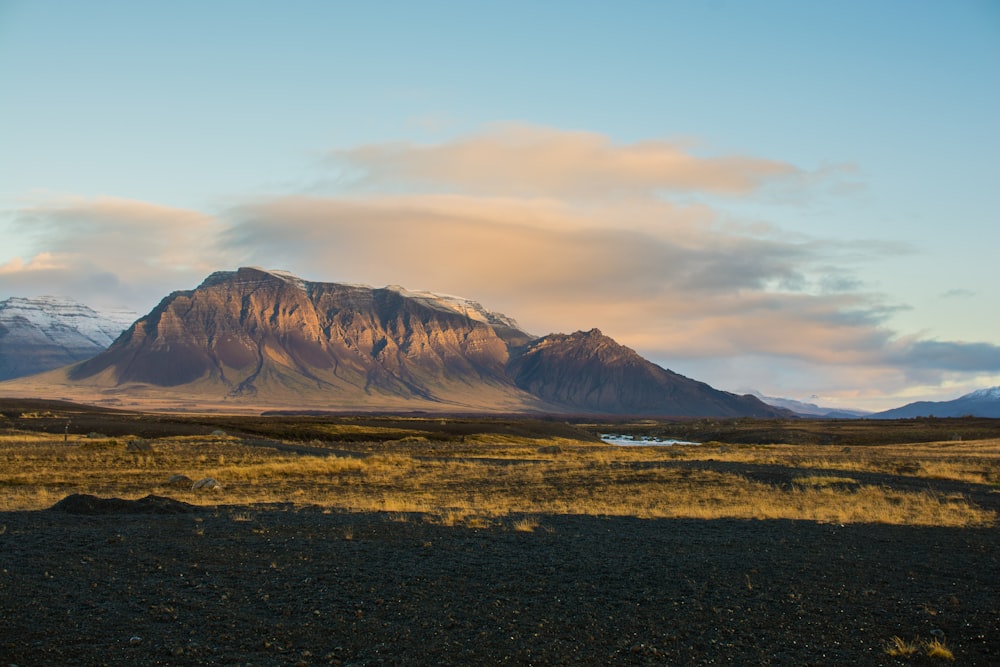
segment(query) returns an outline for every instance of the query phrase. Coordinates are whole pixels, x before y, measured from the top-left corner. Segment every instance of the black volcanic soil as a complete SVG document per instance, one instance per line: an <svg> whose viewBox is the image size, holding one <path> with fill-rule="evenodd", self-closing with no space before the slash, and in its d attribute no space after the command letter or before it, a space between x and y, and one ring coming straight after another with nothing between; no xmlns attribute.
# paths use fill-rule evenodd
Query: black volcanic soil
<svg viewBox="0 0 1000 667"><path fill-rule="evenodd" d="M0 665L495 665L925 665L949 663L921 655L906 659L887 656L883 649L892 636L924 640L942 632L959 665L1000 665L1000 530L841 525L786 521L670 520L546 516L532 533L515 531L512 520L487 528L430 524L415 515L341 514L279 506L195 508L160 497L124 504L76 496L47 511L0 513Z"/></svg>

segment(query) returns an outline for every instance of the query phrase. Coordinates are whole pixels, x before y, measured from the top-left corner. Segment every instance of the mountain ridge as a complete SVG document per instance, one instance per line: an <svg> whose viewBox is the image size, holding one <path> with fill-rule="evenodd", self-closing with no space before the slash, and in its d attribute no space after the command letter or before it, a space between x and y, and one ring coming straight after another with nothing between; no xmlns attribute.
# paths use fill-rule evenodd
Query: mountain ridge
<svg viewBox="0 0 1000 667"><path fill-rule="evenodd" d="M196 289L173 292L137 321L106 350L88 360L21 383L20 387L64 397L87 392L105 402L150 401L186 406L332 409L337 410L412 410L498 412L539 412L676 416L787 416L787 412L766 405L753 397L739 397L663 369L597 331L535 337L523 331L511 317L488 310L474 300L393 286L377 288L360 285L307 281L286 272L246 267L210 274ZM16 387L9 384L0 388L8 393Z"/></svg>
<svg viewBox="0 0 1000 667"><path fill-rule="evenodd" d="M869 415L872 419L893 419L923 417L963 417L968 416L992 418L1000 418L1000 386L973 391L950 401L920 401L911 403L892 409Z"/></svg>

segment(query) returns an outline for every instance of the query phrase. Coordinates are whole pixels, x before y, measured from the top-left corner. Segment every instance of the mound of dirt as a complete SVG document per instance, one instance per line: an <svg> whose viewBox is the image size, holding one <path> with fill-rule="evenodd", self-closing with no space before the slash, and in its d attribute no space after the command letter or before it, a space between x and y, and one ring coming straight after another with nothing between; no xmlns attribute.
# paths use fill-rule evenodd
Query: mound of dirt
<svg viewBox="0 0 1000 667"><path fill-rule="evenodd" d="M125 514L175 514L193 512L196 506L166 497L151 495L135 500L131 500L116 498L102 498L87 494L72 494L55 504L50 510L69 514L92 515Z"/></svg>

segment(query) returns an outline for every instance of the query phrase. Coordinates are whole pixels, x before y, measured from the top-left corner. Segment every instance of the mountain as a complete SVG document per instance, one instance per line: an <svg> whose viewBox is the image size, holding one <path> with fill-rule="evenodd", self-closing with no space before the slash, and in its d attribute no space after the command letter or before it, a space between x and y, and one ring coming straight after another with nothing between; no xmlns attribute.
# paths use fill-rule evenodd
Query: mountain
<svg viewBox="0 0 1000 667"><path fill-rule="evenodd" d="M45 296L31 299L13 297L0 302L0 380L31 375L90 358L104 350L132 323L137 315L123 310L99 312L87 306L68 299Z"/></svg>
<svg viewBox="0 0 1000 667"><path fill-rule="evenodd" d="M516 351L507 370L517 386L551 404L568 411L645 415L698 416L740 416L773 417L786 415L751 396L741 396L716 390L704 383L690 379L649 362L632 350L619 344L596 329L569 335L552 334L532 342Z"/></svg>
<svg viewBox="0 0 1000 667"><path fill-rule="evenodd" d="M857 410L822 407L815 404L786 398L769 397L756 392L750 393L769 405L788 410L800 416L807 417L831 419L852 419L863 418L869 415L869 412Z"/></svg>
<svg viewBox="0 0 1000 667"><path fill-rule="evenodd" d="M255 268L214 273L194 290L174 292L132 326L101 354L72 366L0 386L2 393L187 409L318 409L348 411L421 410L444 412L545 412L679 416L778 416L786 414L751 397L737 397L660 368L596 331L536 338L521 330L514 320L467 299L389 286L384 288L305 281L288 273Z"/></svg>
<svg viewBox="0 0 1000 667"><path fill-rule="evenodd" d="M972 392L950 401L933 402L929 401L914 402L901 407L870 415L871 418L882 419L894 419L930 416L939 417L958 417L969 416L993 418L1000 418L1000 387L993 387Z"/></svg>
<svg viewBox="0 0 1000 667"><path fill-rule="evenodd" d="M383 288L304 281L288 273L243 267L237 271L212 273L196 290L175 292L133 325L108 351L67 371L69 382L107 388L130 388L130 393L191 396L201 401L337 409L480 409L486 404L501 409L522 409L533 401L510 383L505 374L509 346L531 340L513 321L460 298L408 292L398 287Z"/></svg>

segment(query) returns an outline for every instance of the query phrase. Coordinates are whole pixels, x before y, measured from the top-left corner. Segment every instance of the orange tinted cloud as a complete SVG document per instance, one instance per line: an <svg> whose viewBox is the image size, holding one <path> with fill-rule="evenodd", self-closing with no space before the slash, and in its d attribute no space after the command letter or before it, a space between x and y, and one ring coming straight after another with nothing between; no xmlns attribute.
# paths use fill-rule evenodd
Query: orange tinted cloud
<svg viewBox="0 0 1000 667"><path fill-rule="evenodd" d="M100 197L50 199L17 212L14 223L34 253L28 259L14 258L0 268L0 292L29 296L46 293L75 297L94 305L127 305L146 308L168 292L201 280L205 274L232 263L233 257L217 250L216 238L220 230L220 223L204 213L126 199Z"/></svg>
<svg viewBox="0 0 1000 667"><path fill-rule="evenodd" d="M789 163L746 156L701 157L685 151L681 146L665 141L651 140L619 145L602 134L514 124L501 124L484 133L437 145L418 145L407 143L376 144L330 152L331 161L361 175L358 185L372 187L401 186L487 195L550 196L591 198L618 195L647 195L659 192L705 192L735 195L751 192L771 181L802 175L801 171Z"/></svg>

